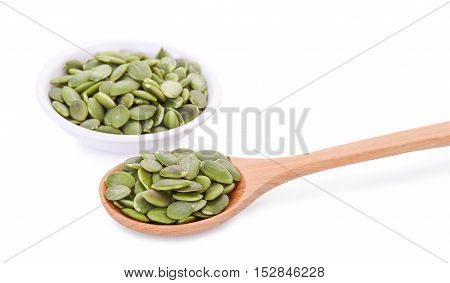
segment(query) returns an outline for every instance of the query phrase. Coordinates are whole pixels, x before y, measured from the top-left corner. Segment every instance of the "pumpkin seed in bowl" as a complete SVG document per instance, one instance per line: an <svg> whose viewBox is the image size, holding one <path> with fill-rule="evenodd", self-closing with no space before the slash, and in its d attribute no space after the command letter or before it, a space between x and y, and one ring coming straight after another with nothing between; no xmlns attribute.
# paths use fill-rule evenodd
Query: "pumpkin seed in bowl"
<svg viewBox="0 0 450 283"><path fill-rule="evenodd" d="M54 110L68 121L87 129L110 134L136 135L162 132L179 127L198 117L207 106L208 98L207 83L198 64L182 58L173 58L165 49L161 49L154 58L147 54L127 50L98 52L91 58L83 62L73 59L66 62L62 68L65 74L50 81L52 85L48 95Z"/></svg>
<svg viewBox="0 0 450 283"><path fill-rule="evenodd" d="M228 194L231 193L241 178L239 171L223 154L212 150L203 150L195 152L191 150L180 148L172 151L142 152L140 156L132 157L125 161L121 170L110 174L106 179L105 183L107 188L104 195L106 199L112 202L121 210L123 214L137 221L158 224L185 224L211 217L220 213L228 206L229 202Z"/></svg>

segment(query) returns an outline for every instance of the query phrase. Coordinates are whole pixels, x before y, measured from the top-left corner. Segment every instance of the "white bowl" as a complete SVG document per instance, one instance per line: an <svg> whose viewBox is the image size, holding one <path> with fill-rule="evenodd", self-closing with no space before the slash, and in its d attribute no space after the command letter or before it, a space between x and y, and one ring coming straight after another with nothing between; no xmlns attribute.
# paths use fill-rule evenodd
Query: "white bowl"
<svg viewBox="0 0 450 283"><path fill-rule="evenodd" d="M53 78L64 74L62 68L65 62L70 59L76 59L85 60L91 57L86 51L93 54L99 51L127 49L134 51L143 52L153 55L157 53L161 46L160 44L131 40L117 40L113 41L101 41L80 45L85 50L74 48L63 52L53 58L45 65L38 78L37 85L37 97L41 106L50 118L64 130L84 144L97 149L113 152L122 153L137 153L143 150L166 150L171 149L177 146L182 138L191 133L194 129L202 124L216 112L219 106L221 96L218 82L212 73L207 67L205 63L190 55L170 47L164 45L163 47L170 52L173 57L178 58L185 58L196 61L201 65L202 73L206 78L208 85L208 103L206 107L199 117L184 125L174 129L159 133L139 135L120 135L108 134L86 129L68 121L57 113L53 108L50 100L48 96L48 92L51 86L50 81Z"/></svg>

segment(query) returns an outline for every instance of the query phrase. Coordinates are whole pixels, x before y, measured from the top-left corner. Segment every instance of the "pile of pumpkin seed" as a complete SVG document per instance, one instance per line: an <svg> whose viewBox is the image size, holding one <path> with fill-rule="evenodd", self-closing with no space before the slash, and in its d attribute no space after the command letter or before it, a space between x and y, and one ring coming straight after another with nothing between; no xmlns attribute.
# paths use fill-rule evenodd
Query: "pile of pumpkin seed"
<svg viewBox="0 0 450 283"><path fill-rule="evenodd" d="M142 152L140 156L129 158L124 162L122 170L113 173L107 176L105 197L119 207L124 214L138 221L160 224L183 224L207 218L220 213L228 206L229 202L228 194L235 188L236 184L241 178L240 173L227 157L217 151L207 150L194 151L180 148L172 151L161 151L153 153Z"/></svg>
<svg viewBox="0 0 450 283"><path fill-rule="evenodd" d="M52 106L59 114L71 122L85 128L105 133L135 135L160 132L175 128L189 122L199 116L207 104L207 84L198 64L183 58L173 59L165 49L160 49L155 58L143 53L133 52L128 50L99 52L85 62L77 60L70 60L65 63L63 69L66 74L51 80L52 86L49 91Z"/></svg>

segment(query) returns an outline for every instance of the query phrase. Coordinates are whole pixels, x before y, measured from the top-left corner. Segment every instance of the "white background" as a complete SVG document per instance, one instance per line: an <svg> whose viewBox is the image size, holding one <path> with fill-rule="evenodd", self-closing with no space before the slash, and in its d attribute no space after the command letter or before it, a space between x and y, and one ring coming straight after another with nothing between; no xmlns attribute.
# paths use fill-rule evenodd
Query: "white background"
<svg viewBox="0 0 450 283"><path fill-rule="evenodd" d="M45 62L62 50L73 46L0 3L1 148L0 260L8 262L1 265L2 282L33 280L55 282L77 282L81 280L130 281L123 277L123 268L187 267L236 268L249 271L241 280L255 279L250 274L255 266L325 266L326 278L313 280L324 282L425 282L449 282L449 265L433 255L301 180L294 180L267 193L234 219L216 229L190 237L170 238L150 236L131 231L114 222L102 207L12 258L19 252L46 237L99 205L98 184L104 173L128 156L95 151L85 147L57 127L41 110L35 97L36 78ZM134 1L9 1L7 3L77 44L94 40L132 38L174 46L206 61L219 79L223 93L222 107L256 107L263 109L441 5L444 1ZM448 5L279 104L282 109L311 107L303 133L310 151L410 128L447 121L449 117L450 9ZM310 180L446 261L450 260L450 148L440 148L354 165L309 176ZM220 137L219 148L226 145L225 120L220 115L217 124L209 123ZM236 127L231 155L243 157L241 133ZM286 136L287 129L279 126L273 135ZM267 282L291 281L295 279L266 279ZM251 140L255 135L251 129L246 138ZM235 115L233 122L238 124L241 118Z"/></svg>

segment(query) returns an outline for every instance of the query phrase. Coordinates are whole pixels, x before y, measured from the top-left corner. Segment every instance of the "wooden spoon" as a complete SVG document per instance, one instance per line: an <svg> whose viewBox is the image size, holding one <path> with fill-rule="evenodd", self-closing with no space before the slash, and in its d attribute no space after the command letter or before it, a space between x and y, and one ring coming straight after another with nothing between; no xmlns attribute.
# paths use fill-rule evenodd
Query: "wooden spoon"
<svg viewBox="0 0 450 283"><path fill-rule="evenodd" d="M138 222L124 215L112 202L105 199L104 194L106 190L105 178L111 173L122 169L122 164L115 167L104 176L100 185L100 195L102 203L109 214L118 222L127 227L144 233L170 236L190 234L210 229L223 223L236 215L248 206L259 197L271 189L292 179L328 169L380 158L425 149L441 147L450 145L450 122L405 131L339 146L319 151L306 155L269 159L231 158L234 165L240 170L242 178L230 195L230 202L228 207L221 213L210 218L187 224L177 225L161 225Z"/></svg>

